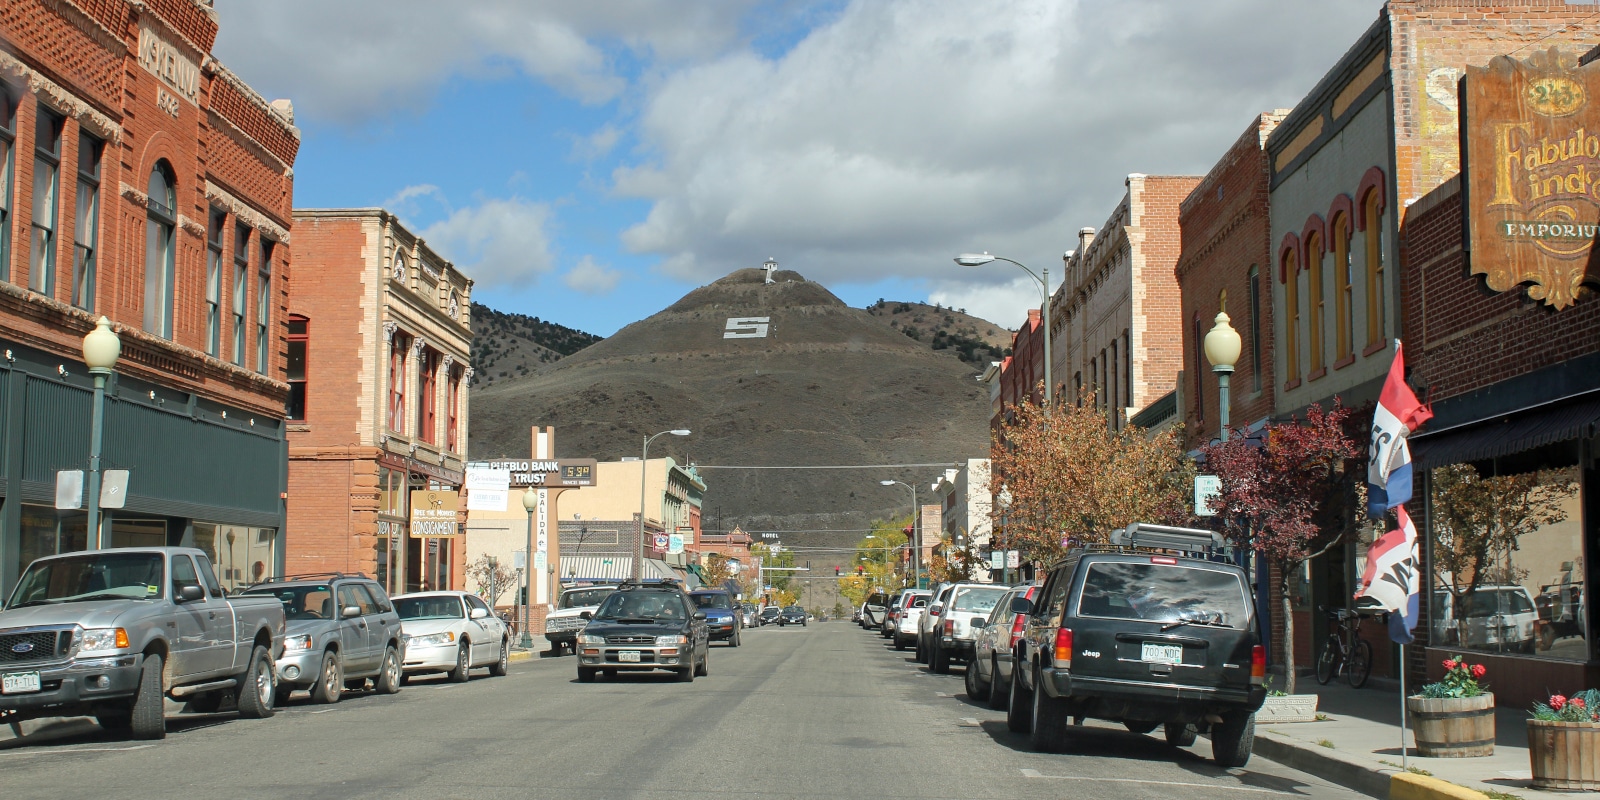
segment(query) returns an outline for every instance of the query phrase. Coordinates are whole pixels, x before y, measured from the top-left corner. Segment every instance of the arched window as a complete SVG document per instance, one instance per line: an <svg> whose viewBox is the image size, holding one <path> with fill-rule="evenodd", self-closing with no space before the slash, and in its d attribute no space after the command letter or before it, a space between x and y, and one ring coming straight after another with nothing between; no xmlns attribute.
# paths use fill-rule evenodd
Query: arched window
<svg viewBox="0 0 1600 800"><path fill-rule="evenodd" d="M1287 249L1282 255L1285 292L1285 373L1286 384L1297 385L1300 378L1299 359L1299 344L1301 319L1298 293L1299 269L1294 249Z"/></svg>
<svg viewBox="0 0 1600 800"><path fill-rule="evenodd" d="M1321 233L1313 232L1306 236L1304 246L1308 287L1309 333L1308 337L1310 378L1315 379L1324 367L1323 340L1325 315L1322 264L1324 252Z"/></svg>
<svg viewBox="0 0 1600 800"><path fill-rule="evenodd" d="M1263 382L1261 354L1260 274L1257 265L1252 265L1248 274L1249 330L1250 338L1252 374L1252 387L1255 392L1261 392Z"/></svg>
<svg viewBox="0 0 1600 800"><path fill-rule="evenodd" d="M1205 399L1203 374L1205 370L1205 362L1203 342L1206 331L1204 324L1204 314L1196 312L1192 321L1192 329L1194 366L1192 382L1195 400L1196 422L1203 423Z"/></svg>
<svg viewBox="0 0 1600 800"><path fill-rule="evenodd" d="M0 279L9 280L11 214L15 133L15 124L17 104L15 97L4 85L0 85Z"/></svg>
<svg viewBox="0 0 1600 800"><path fill-rule="evenodd" d="M144 330L167 339L172 338L173 299L175 260L176 194L174 174L169 164L163 159L154 166L148 181L144 314Z"/></svg>
<svg viewBox="0 0 1600 800"><path fill-rule="evenodd" d="M1381 190L1375 189L1367 192L1363 199L1361 210L1365 235L1366 281L1367 347L1376 347L1385 340L1385 330L1384 293L1383 289L1384 271L1382 233L1383 196Z"/></svg>
<svg viewBox="0 0 1600 800"><path fill-rule="evenodd" d="M65 118L40 104L36 104L35 149L29 281L29 288L41 294L53 296L56 259L60 183L61 143Z"/></svg>
<svg viewBox="0 0 1600 800"><path fill-rule="evenodd" d="M286 348L287 361L286 377L290 390L287 408L287 418L291 420L305 420L307 408L307 365L309 338L309 319L299 315L292 315L288 318Z"/></svg>
<svg viewBox="0 0 1600 800"><path fill-rule="evenodd" d="M1336 335L1335 364L1342 365L1352 354L1352 329L1353 305L1350 245L1352 229L1350 216L1345 210L1338 210L1330 216L1329 234L1334 258L1335 320Z"/></svg>
<svg viewBox="0 0 1600 800"><path fill-rule="evenodd" d="M464 370L460 367L452 367L448 376L447 409L447 436L446 447L451 452L461 452L459 437L459 413L461 401L461 386Z"/></svg>

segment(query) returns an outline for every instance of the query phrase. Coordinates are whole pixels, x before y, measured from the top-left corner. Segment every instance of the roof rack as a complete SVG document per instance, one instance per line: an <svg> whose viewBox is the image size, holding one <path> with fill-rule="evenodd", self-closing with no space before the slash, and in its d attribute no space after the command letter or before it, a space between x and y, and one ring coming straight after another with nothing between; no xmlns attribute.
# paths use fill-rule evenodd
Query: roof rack
<svg viewBox="0 0 1600 800"><path fill-rule="evenodd" d="M363 573L323 572L319 573L310 573L282 576L276 576L260 579L248 585L252 586L266 584L326 578L331 579L343 579L347 578L370 579Z"/></svg>
<svg viewBox="0 0 1600 800"><path fill-rule="evenodd" d="M1124 528L1112 531L1108 542L1114 546L1169 550L1185 552L1205 553L1223 550L1226 545L1220 533L1209 530L1139 523L1133 523Z"/></svg>

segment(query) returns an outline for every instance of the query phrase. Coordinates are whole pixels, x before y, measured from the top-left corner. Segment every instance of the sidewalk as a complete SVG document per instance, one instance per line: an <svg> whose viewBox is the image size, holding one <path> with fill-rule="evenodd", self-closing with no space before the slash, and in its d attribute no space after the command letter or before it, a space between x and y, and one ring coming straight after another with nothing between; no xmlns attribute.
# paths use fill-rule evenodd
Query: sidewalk
<svg viewBox="0 0 1600 800"><path fill-rule="evenodd" d="M1374 677L1364 689L1352 689L1346 684L1320 685L1310 676L1297 680L1296 693L1319 695L1318 712L1327 719L1305 723L1258 723L1254 753L1375 797L1388 799L1391 776L1402 771L1399 684ZM1520 708L1496 708L1496 747L1492 756L1473 758L1424 758L1417 755L1411 731L1405 731L1404 741L1409 753L1409 766L1451 783L1482 792L1501 793L1527 798L1552 798L1575 793L1538 790L1532 787L1525 723L1529 713Z"/></svg>

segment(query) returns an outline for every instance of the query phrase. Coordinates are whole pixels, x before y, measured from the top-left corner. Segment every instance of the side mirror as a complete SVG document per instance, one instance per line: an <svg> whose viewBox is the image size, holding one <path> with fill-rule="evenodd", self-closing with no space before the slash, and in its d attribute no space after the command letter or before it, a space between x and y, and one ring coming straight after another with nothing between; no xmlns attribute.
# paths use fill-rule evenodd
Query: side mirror
<svg viewBox="0 0 1600 800"><path fill-rule="evenodd" d="M1013 614L1031 615L1033 610L1033 602L1024 596L1017 596L1012 599L1010 609Z"/></svg>
<svg viewBox="0 0 1600 800"><path fill-rule="evenodd" d="M695 620L704 620L708 617L704 611L696 611L693 616Z"/></svg>
<svg viewBox="0 0 1600 800"><path fill-rule="evenodd" d="M582 611L579 616L585 620L591 620L593 617L593 612L589 611Z"/></svg>
<svg viewBox="0 0 1600 800"><path fill-rule="evenodd" d="M342 617L348 618L361 616L361 610L359 606L353 605L342 607L341 612Z"/></svg>
<svg viewBox="0 0 1600 800"><path fill-rule="evenodd" d="M939 616L942 612L942 605L935 605L930 609L930 614L934 616Z"/></svg>
<svg viewBox="0 0 1600 800"><path fill-rule="evenodd" d="M974 630L985 628L987 624L987 620L985 618L978 617L971 619L970 624Z"/></svg>
<svg viewBox="0 0 1600 800"><path fill-rule="evenodd" d="M469 618L474 620L487 618L489 615L488 610L474 607L469 613Z"/></svg>
<svg viewBox="0 0 1600 800"><path fill-rule="evenodd" d="M180 602L192 602L204 599L206 593L203 587L196 584L189 584L180 586L176 599Z"/></svg>

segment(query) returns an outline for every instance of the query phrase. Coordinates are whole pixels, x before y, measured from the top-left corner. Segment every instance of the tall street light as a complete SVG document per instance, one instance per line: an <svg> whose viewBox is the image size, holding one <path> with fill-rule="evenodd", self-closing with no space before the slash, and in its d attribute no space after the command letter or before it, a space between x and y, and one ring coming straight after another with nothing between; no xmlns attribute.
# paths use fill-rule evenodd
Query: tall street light
<svg viewBox="0 0 1600 800"><path fill-rule="evenodd" d="M913 577L912 587L920 587L920 566L921 554L920 542L916 542L916 525L917 519L916 492L914 487L901 481L893 480L881 480L879 484L884 486L899 485L907 488L911 495L911 506L912 534L911 553Z"/></svg>
<svg viewBox="0 0 1600 800"><path fill-rule="evenodd" d="M538 507L539 499L538 492L530 486L522 495L522 503L528 514L528 523L523 575L523 594L522 601L523 619L518 647L531 650L533 646L531 631L531 597L534 586L533 581L534 570L533 555L534 514Z"/></svg>
<svg viewBox="0 0 1600 800"><path fill-rule="evenodd" d="M1048 268L1044 269L1042 277L1023 264L1008 258L991 255L986 252L981 254L962 254L953 259L960 265L966 267L975 267L982 266L996 260L1008 262L1020 268L1037 282L1041 289L1044 336L1044 367L1045 391L1043 399L1045 414L1049 415L1054 385L1052 381L1051 330L1049 273Z"/></svg>
<svg viewBox="0 0 1600 800"><path fill-rule="evenodd" d="M1218 378L1219 392L1219 439L1226 441L1230 422L1230 378L1241 352L1242 344L1240 334L1231 326L1229 317L1224 311L1216 314L1214 327L1205 335L1203 343L1204 354Z"/></svg>
<svg viewBox="0 0 1600 800"><path fill-rule="evenodd" d="M645 521L648 450L650 443L661 436L669 434L676 436L688 436L692 432L687 429L675 429L657 433L644 438L641 459L641 483L638 549L633 571L633 581L637 583L643 580L644 541L646 530Z"/></svg>
<svg viewBox="0 0 1600 800"><path fill-rule="evenodd" d="M110 321L102 315L95 328L84 337L82 347L85 364L93 378L94 391L91 426L91 445L89 471L87 523L87 549L101 549L104 545L101 534L100 511L101 481L102 477L101 460L103 433L103 410L106 384L120 356L120 339L110 327Z"/></svg>

